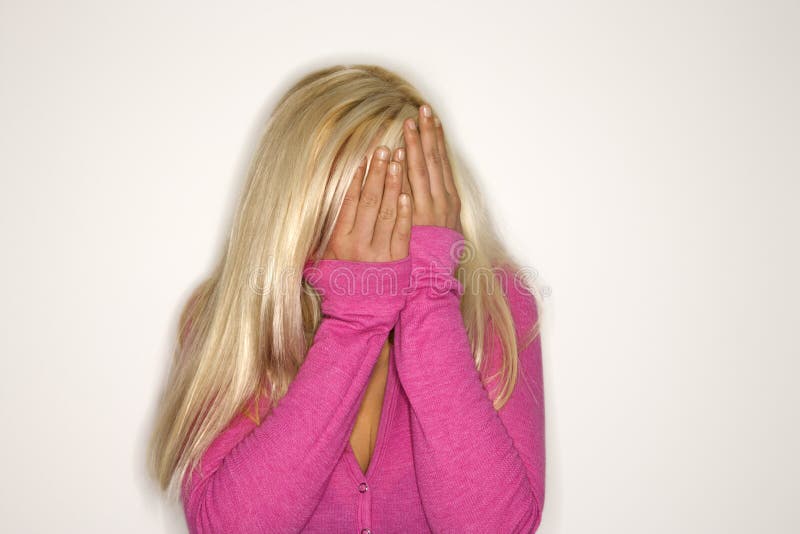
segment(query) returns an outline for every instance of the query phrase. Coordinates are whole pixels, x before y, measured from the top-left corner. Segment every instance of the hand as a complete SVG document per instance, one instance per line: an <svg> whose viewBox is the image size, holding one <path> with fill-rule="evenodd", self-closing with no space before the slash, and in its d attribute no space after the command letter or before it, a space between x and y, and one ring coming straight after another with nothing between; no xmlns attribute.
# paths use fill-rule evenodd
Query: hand
<svg viewBox="0 0 800 534"><path fill-rule="evenodd" d="M365 155L350 183L330 241L322 259L335 259L376 262L402 259L408 256L412 212L410 196L401 192L404 165L396 150L392 162L388 162L389 150L386 146L378 146L374 153L363 189L361 185L367 164Z"/></svg>
<svg viewBox="0 0 800 534"><path fill-rule="evenodd" d="M413 119L406 119L404 123L404 135L407 157L407 169L409 186L411 190L413 203L412 214L414 225L425 225L444 226L463 233L460 218L460 199L457 192L447 154L441 122L437 117L435 122L431 108L427 103L419 108L419 129Z"/></svg>

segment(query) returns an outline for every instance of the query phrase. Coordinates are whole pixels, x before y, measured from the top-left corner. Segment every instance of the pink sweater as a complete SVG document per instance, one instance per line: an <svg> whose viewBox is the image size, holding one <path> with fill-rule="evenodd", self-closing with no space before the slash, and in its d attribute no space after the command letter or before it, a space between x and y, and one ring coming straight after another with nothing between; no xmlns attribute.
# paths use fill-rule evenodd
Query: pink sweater
<svg viewBox="0 0 800 534"><path fill-rule="evenodd" d="M266 398L261 400L261 424L240 413L203 454L200 472L183 479L182 500L190 533L221 534L290 532L371 534L446 532L514 533L535 531L540 523L544 496L545 454L541 348L539 338L520 351L519 379L510 400L496 412L486 391L497 381L484 379L477 371L459 306L464 287L453 274L459 257L450 252L463 247L463 235L452 229L435 226L413 226L409 256L389 262L363 262L328 259L304 266L303 276L322 294L322 320L304 362L284 398L267 416ZM348 440L373 368L392 327L395 332L376 446L366 474L362 472ZM519 337L538 318L534 296L510 276L498 277L509 300ZM499 370L500 339L492 335L494 347L486 377Z"/></svg>

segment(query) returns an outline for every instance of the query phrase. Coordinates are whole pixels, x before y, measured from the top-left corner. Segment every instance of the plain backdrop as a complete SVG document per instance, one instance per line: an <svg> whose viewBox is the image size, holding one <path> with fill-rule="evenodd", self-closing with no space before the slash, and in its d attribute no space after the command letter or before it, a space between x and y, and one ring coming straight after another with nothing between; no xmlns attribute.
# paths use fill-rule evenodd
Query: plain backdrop
<svg viewBox="0 0 800 534"><path fill-rule="evenodd" d="M183 301L209 270L223 242L257 136L274 102L294 79L316 68L341 63L376 63L397 71L421 89L443 119L446 131L479 179L499 228L516 255L533 271L542 299L548 458L543 533L799 533L798 390L800 139L798 2L670 2L218 2L0 1L0 209L2 240L0 379L3 472L0 499L0 530L11 533L181 533L186 531L181 509L166 504L144 472L144 449Z"/></svg>

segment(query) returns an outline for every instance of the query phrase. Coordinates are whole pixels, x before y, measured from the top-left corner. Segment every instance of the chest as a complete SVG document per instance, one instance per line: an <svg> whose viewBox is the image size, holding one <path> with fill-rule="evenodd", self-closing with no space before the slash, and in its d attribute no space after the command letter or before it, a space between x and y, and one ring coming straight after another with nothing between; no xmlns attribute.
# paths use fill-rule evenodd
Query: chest
<svg viewBox="0 0 800 534"><path fill-rule="evenodd" d="M387 341L374 367L367 386L352 430L349 438L350 446L362 472L366 473L374 453L380 427L380 423L385 407L386 394L389 366L389 355L390 345Z"/></svg>
<svg viewBox="0 0 800 534"><path fill-rule="evenodd" d="M322 500L303 532L314 533L347 532L357 533L368 527L373 533L411 532L420 534L431 532L424 513L416 479L411 434L411 411L409 402L399 382L394 364L390 364L385 389L382 428L379 428L374 452L368 464L360 464L349 441L345 450L334 469Z"/></svg>

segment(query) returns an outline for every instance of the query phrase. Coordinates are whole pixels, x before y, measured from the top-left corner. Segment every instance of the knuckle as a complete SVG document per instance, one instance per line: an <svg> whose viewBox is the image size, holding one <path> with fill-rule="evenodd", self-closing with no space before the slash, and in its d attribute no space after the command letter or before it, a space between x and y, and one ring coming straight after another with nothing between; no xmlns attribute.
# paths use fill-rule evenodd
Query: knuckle
<svg viewBox="0 0 800 534"><path fill-rule="evenodd" d="M425 196L421 195L415 199L415 213L414 217L416 217L416 213L425 214L430 213L433 209L433 205L431 196Z"/></svg>
<svg viewBox="0 0 800 534"><path fill-rule="evenodd" d="M436 165L441 165L441 157L437 149L432 149L427 151L426 152L426 158L429 163Z"/></svg>
<svg viewBox="0 0 800 534"><path fill-rule="evenodd" d="M386 178L384 185L384 190L392 190L397 189L401 187L401 178L399 174L394 174L396 175L389 174Z"/></svg>
<svg viewBox="0 0 800 534"><path fill-rule="evenodd" d="M335 252L336 257L349 257L352 253L347 243L337 242L330 245L330 249Z"/></svg>
<svg viewBox="0 0 800 534"><path fill-rule="evenodd" d="M394 220L395 216L395 210L391 207L385 207L380 210L378 215L379 219L386 221Z"/></svg>
<svg viewBox="0 0 800 534"><path fill-rule="evenodd" d="M329 240L329 247L336 249L338 251L345 251L349 243L349 237L347 233L343 230L339 228L333 232Z"/></svg>
<svg viewBox="0 0 800 534"><path fill-rule="evenodd" d="M363 206L368 207L373 207L378 205L381 200L379 196L373 193L368 193L361 194L361 202Z"/></svg>
<svg viewBox="0 0 800 534"><path fill-rule="evenodd" d="M340 231L336 231L330 237L328 246L337 249L341 249L343 243L342 234Z"/></svg>
<svg viewBox="0 0 800 534"><path fill-rule="evenodd" d="M410 240L410 232L404 228L399 228L394 231L395 238L401 241L405 242Z"/></svg>

